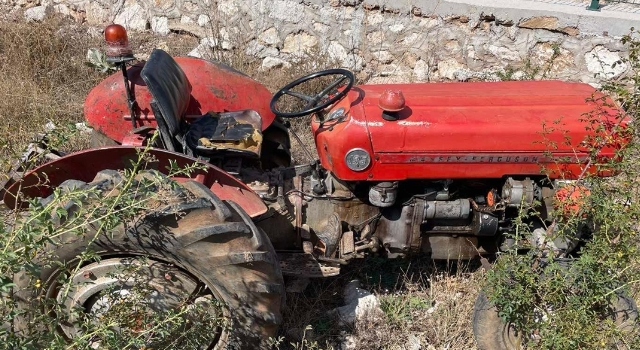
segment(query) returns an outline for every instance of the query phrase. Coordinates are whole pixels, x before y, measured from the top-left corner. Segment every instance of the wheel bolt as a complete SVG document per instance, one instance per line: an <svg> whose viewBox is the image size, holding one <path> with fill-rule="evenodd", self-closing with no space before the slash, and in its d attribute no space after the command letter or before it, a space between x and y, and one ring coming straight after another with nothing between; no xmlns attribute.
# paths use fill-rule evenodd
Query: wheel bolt
<svg viewBox="0 0 640 350"><path fill-rule="evenodd" d="M165 276L165 279L169 281L173 279L173 275L169 273L165 273L164 278Z"/></svg>
<svg viewBox="0 0 640 350"><path fill-rule="evenodd" d="M94 274L90 271L86 271L83 273L83 277L86 279L88 279L92 277L93 275Z"/></svg>

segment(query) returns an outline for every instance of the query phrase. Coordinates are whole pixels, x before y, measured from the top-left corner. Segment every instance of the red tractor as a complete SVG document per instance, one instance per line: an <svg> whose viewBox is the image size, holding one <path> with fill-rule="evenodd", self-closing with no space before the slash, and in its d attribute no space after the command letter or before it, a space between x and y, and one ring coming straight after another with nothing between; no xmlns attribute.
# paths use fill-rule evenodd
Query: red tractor
<svg viewBox="0 0 640 350"><path fill-rule="evenodd" d="M85 99L84 112L88 124L111 145L70 154L40 166L7 187L4 202L11 207L20 205L15 196L20 187L23 196L47 198L56 186L118 186L118 171L127 167L140 147L150 146L157 171L164 172L170 162L182 166L198 161L206 167L185 178L172 178L197 201L183 202L184 214L168 225L162 217L146 218L154 223L125 228L90 241L77 236L55 250L61 261L72 261L82 249L93 248L102 258L82 268L71 281L81 281L83 276L113 274L124 256L148 255L150 277L174 268L186 295L200 286L225 303L232 326L211 335L210 348L237 347L250 349L261 347L280 325L284 287L283 276L323 277L339 275L341 266L369 254L401 259L426 253L434 259L470 259L508 249L515 243L511 237L520 207L536 205L544 220L550 221L555 192L584 173L588 151L580 143L588 133L581 119L595 107L585 99L601 94L587 84L551 81L487 82L384 85L354 85L354 75L344 68L321 71L296 80L272 95L264 86L228 66L193 57L173 57L156 48L146 62L128 65L133 59L123 27L111 25L106 31L108 59L122 69L96 86ZM292 166L287 119L309 116L318 157L311 163ZM508 331L487 325L475 329L480 349L511 349L502 332ZM86 310L102 288L72 288L73 299ZM48 293L55 294L55 268L43 269L41 278ZM476 310L477 320L499 319L495 310ZM563 131L542 132L545 125L561 118ZM614 146L601 149L599 157L612 158L616 152ZM68 337L80 332L71 324L60 328ZM572 243L556 242L557 249L572 250ZM620 112L612 107L603 111L614 116ZM556 145L552 158L547 152L551 142ZM314 94L299 87L316 86ZM49 186L38 185L45 174Z"/></svg>

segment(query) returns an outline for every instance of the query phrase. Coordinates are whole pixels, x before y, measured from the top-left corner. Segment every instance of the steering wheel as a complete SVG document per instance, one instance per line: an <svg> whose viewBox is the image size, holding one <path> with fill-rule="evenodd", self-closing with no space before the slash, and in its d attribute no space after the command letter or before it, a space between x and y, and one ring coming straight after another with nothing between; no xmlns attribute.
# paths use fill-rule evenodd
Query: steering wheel
<svg viewBox="0 0 640 350"><path fill-rule="evenodd" d="M278 116L285 118L292 118L306 115L317 112L333 104L345 96L352 87L355 80L353 73L345 69L331 69L317 72L316 72L300 78L286 85L275 93L270 103L270 108L272 112ZM292 90L296 87L311 80L326 76L332 75L338 76L335 80L322 89L318 94L312 96ZM296 98L306 103L301 110L287 111L280 110L277 106L279 102L284 95L288 95ZM341 91L337 89L346 79L347 83Z"/></svg>

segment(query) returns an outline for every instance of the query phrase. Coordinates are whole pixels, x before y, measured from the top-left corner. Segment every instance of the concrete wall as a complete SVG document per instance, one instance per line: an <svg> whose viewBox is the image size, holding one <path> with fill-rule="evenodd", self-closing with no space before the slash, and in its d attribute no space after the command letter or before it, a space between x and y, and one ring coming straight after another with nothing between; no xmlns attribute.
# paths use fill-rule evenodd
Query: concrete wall
<svg viewBox="0 0 640 350"><path fill-rule="evenodd" d="M341 65L361 72L375 82L490 79L543 77L597 83L602 79L618 77L626 71L626 65L619 62L626 52L619 39L634 25L640 25L640 14L627 10L591 12L578 0L556 0L552 3L527 0L305 0L97 0L40 0L36 3L10 1L16 11L24 11L24 16L36 21L41 13L59 12L97 26L115 22L136 30L151 30L163 36L173 31L188 32L201 38L201 43L191 54L204 55L211 46L225 50L240 48L262 59L264 69L270 69L308 59L308 55L323 55Z"/></svg>

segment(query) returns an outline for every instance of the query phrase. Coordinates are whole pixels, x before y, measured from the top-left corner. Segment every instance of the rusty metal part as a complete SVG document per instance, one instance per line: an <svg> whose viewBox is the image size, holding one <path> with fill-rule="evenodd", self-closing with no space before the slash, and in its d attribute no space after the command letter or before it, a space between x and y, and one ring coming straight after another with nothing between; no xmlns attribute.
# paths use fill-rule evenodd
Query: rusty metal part
<svg viewBox="0 0 640 350"><path fill-rule="evenodd" d="M468 199L457 199L459 200L445 201L427 201L426 204L424 216L425 219L466 219L469 217L471 206ZM422 201L416 201L417 203Z"/></svg>
<svg viewBox="0 0 640 350"><path fill-rule="evenodd" d="M369 192L369 201L374 205L380 207L388 207L392 206L395 202L397 197L398 185L398 181L392 182L382 182L377 184L370 187Z"/></svg>
<svg viewBox="0 0 640 350"><path fill-rule="evenodd" d="M316 250L321 256L328 257L333 256L340 241L342 234L341 222L337 214L333 213L329 217L327 221L323 227L315 231L316 235L318 238L318 242L316 246Z"/></svg>
<svg viewBox="0 0 640 350"><path fill-rule="evenodd" d="M425 232L429 234L439 234L462 235L487 236L494 236L498 230L499 222L497 217L489 213L474 212L470 223L462 225L454 225L446 224L446 221L442 220L432 225L427 225Z"/></svg>
<svg viewBox="0 0 640 350"><path fill-rule="evenodd" d="M304 253L308 254L312 254L314 249L313 243L310 241L303 241L302 244L303 242L302 246Z"/></svg>
<svg viewBox="0 0 640 350"><path fill-rule="evenodd" d="M278 253L278 257L283 275L290 276L305 277L314 278L335 276L340 273L340 267L333 264L323 263L319 261L310 254L298 253Z"/></svg>
<svg viewBox="0 0 640 350"><path fill-rule="evenodd" d="M472 237L460 236L456 237L445 235L430 235L423 240L422 252L430 255L433 260L446 260L469 259L473 258L479 255L488 253L485 249L479 246L479 241L478 237Z"/></svg>
<svg viewBox="0 0 640 350"><path fill-rule="evenodd" d="M38 139L28 145L18 160L14 162L12 166L6 174L0 175L0 199L2 199L5 195L6 190L10 188L24 176L24 174L32 169L40 163L47 161L53 161L61 158L60 153L54 150L49 149L46 134L39 134Z"/></svg>
<svg viewBox="0 0 640 350"><path fill-rule="evenodd" d="M5 204L12 209L25 204L24 198L45 197L52 193L54 187L71 178L87 182L92 180L96 173L105 168L120 170L130 168L139 160L142 149L134 147L108 147L73 153L43 165L29 172L19 181L9 187L4 196ZM257 194L240 181L216 167L185 155L160 149L149 149L143 161L145 169L153 169L166 174L169 170L172 163L183 169L198 163L203 169L196 169L190 174L191 178L198 179L221 199L232 201L240 205L252 218L267 213L267 207ZM185 176L172 178L178 182L183 182L190 179Z"/></svg>
<svg viewBox="0 0 640 350"><path fill-rule="evenodd" d="M302 212L303 198L300 196L295 196L292 200L294 205L295 215L295 222L294 226L296 229L296 245L300 246L302 239L301 228L303 223L302 220ZM295 177L293 181L294 183L294 188L299 191L302 191L303 187L303 183L301 177Z"/></svg>
<svg viewBox="0 0 640 350"><path fill-rule="evenodd" d="M387 208L381 212L382 214L375 234L380 240L382 247L385 249L387 257L392 258L404 257L411 254L419 251L421 244L421 227L424 217L425 205L425 201L417 201L409 206Z"/></svg>
<svg viewBox="0 0 640 350"><path fill-rule="evenodd" d="M528 178L521 181L508 177L502 189L502 197L509 207L518 207L522 205L532 205L534 201L541 198L541 189L534 181Z"/></svg>
<svg viewBox="0 0 640 350"><path fill-rule="evenodd" d="M355 252L356 250L354 239L354 232L352 231L346 231L348 232L344 232L340 241L340 257L344 257L351 254Z"/></svg>

